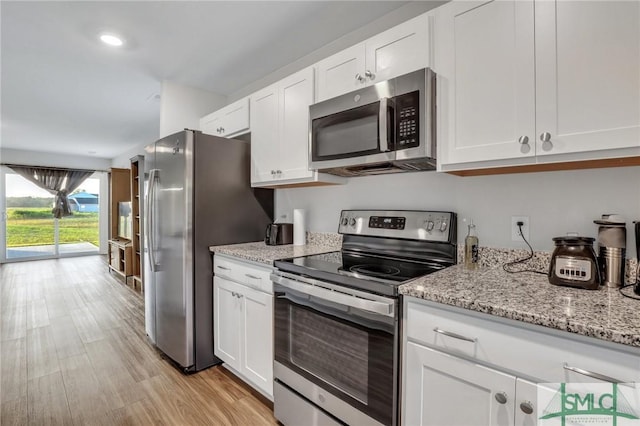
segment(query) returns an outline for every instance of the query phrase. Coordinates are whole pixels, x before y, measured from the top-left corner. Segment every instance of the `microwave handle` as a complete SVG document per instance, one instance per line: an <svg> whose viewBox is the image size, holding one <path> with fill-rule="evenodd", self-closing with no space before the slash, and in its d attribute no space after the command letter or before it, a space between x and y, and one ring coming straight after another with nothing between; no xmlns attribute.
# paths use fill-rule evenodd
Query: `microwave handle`
<svg viewBox="0 0 640 426"><path fill-rule="evenodd" d="M389 98L385 97L380 99L379 122L379 143L381 152L387 152L389 151L388 126L388 114Z"/></svg>

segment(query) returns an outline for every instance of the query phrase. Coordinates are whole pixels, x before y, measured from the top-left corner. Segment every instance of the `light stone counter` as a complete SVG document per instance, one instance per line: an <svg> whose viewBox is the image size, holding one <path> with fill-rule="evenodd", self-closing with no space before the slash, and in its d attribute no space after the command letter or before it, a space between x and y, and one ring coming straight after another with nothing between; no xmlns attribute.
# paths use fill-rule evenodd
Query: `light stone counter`
<svg viewBox="0 0 640 426"><path fill-rule="evenodd" d="M401 294L457 307L579 334L621 344L640 347L640 300L631 300L621 295L619 290L602 287L598 290L587 290L551 285L546 275L530 273L508 274L498 267L481 267L475 270L469 270L460 264L417 279L400 287ZM633 294L632 287L622 289L626 294Z"/></svg>
<svg viewBox="0 0 640 426"><path fill-rule="evenodd" d="M307 239L307 244L303 246L285 245L269 246L262 242L255 242L249 243L209 247L211 252L233 256L242 259L265 264L272 265L275 260L324 253L339 250L341 249L342 236L338 234L324 233L309 233Z"/></svg>

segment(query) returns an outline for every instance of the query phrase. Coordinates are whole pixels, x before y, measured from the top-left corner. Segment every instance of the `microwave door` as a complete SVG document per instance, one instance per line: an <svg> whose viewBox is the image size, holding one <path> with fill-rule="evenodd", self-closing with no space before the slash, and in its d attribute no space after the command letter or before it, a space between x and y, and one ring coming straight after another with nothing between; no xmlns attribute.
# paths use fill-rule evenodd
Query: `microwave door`
<svg viewBox="0 0 640 426"><path fill-rule="evenodd" d="M310 161L312 169L324 169L357 165L389 162L395 160L394 147L394 125L393 102L388 98L382 98L375 102L316 118L312 118L311 125L311 138Z"/></svg>

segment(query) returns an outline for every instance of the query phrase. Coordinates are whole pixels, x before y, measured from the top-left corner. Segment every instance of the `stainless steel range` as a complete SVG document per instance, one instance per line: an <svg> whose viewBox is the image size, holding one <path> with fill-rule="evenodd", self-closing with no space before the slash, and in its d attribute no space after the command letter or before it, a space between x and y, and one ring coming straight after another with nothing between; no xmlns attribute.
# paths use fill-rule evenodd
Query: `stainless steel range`
<svg viewBox="0 0 640 426"><path fill-rule="evenodd" d="M343 236L342 250L324 254L287 259L274 262L277 269L271 276L274 283L275 313L274 409L276 418L285 425L370 424L398 425L400 338L400 308L398 287L410 280L456 264L457 219L455 213L422 211L378 211L346 210L341 213L339 231Z"/></svg>

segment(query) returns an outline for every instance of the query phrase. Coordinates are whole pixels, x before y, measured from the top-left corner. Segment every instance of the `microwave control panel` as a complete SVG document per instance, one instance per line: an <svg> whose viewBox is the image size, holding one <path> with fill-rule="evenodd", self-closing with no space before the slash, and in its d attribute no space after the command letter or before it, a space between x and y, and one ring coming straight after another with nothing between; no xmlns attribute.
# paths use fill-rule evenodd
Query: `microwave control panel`
<svg viewBox="0 0 640 426"><path fill-rule="evenodd" d="M419 99L419 91L412 92L394 97L396 116L396 149L405 149L419 146L419 124L420 120Z"/></svg>

